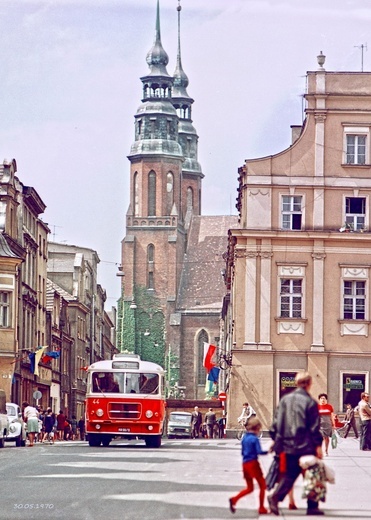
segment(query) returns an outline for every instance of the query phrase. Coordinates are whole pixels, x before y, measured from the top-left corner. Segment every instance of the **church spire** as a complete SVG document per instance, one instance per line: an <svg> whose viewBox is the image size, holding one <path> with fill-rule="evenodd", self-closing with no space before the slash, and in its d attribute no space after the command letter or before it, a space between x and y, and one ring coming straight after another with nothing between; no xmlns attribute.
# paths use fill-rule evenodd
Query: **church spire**
<svg viewBox="0 0 371 520"><path fill-rule="evenodd" d="M178 5L177 9L178 13L178 46L176 68L173 77L174 77L173 98L181 97L190 99L187 93L186 89L189 83L189 80L182 67L181 56L180 30L180 13L182 9L180 4L180 0L178 0Z"/></svg>
<svg viewBox="0 0 371 520"><path fill-rule="evenodd" d="M160 22L160 17L159 0L157 0L157 9L156 20L155 37L153 46L148 53L146 60L150 70L149 76L169 76L167 72L166 67L169 61L168 56L162 45L161 39Z"/></svg>
<svg viewBox="0 0 371 520"><path fill-rule="evenodd" d="M178 47L176 68L173 75L174 81L172 95L172 102L177 111L179 119L178 132L178 140L182 148L184 159L182 169L184 178L187 177L187 181L192 189L194 193L201 193L201 180L204 176L202 172L201 166L198 161L198 135L192 123L192 105L194 101L187 93L187 89L189 82L188 78L183 69L181 58L180 27L180 15L182 8L180 4L180 0L178 0ZM191 205L187 204L185 221L186 227L193 213L200 214L200 208L199 204Z"/></svg>

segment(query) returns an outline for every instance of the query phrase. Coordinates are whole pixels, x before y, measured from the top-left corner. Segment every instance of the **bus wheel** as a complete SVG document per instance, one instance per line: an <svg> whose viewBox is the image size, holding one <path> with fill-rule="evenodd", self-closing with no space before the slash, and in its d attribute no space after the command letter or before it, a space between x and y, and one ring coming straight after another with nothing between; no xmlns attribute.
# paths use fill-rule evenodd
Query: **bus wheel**
<svg viewBox="0 0 371 520"><path fill-rule="evenodd" d="M101 442L101 436L96 434L89 434L89 440L88 438L89 446L93 447L97 447L100 446Z"/></svg>
<svg viewBox="0 0 371 520"><path fill-rule="evenodd" d="M150 448L159 448L161 445L161 435L158 435L154 436L147 436L145 439L146 446Z"/></svg>
<svg viewBox="0 0 371 520"><path fill-rule="evenodd" d="M108 447L112 439L111 438L111 437L104 436L102 439L102 444L104 447Z"/></svg>

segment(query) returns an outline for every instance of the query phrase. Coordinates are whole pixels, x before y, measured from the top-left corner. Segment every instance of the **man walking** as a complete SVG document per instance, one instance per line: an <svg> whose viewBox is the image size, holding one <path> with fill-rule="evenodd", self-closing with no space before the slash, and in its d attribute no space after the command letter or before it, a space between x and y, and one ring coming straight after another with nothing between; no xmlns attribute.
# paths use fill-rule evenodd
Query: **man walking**
<svg viewBox="0 0 371 520"><path fill-rule="evenodd" d="M214 427L216 423L216 416L212 408L209 408L209 410L205 415L205 421L207 430L207 434L208 438L214 438Z"/></svg>
<svg viewBox="0 0 371 520"><path fill-rule="evenodd" d="M202 415L199 411L199 410L198 406L194 406L194 410L192 413L192 438L198 438L199 436L201 426L202 422Z"/></svg>
<svg viewBox="0 0 371 520"><path fill-rule="evenodd" d="M361 427L360 436L360 449L364 451L370 451L371 447L371 409L369 405L369 394L364 392L361 395L361 400L358 405L358 409L359 413Z"/></svg>
<svg viewBox="0 0 371 520"><path fill-rule="evenodd" d="M302 455L315 455L322 460L322 451L321 447L323 440L320 430L320 420L317 402L309 394L312 383L312 378L307 372L297 373L295 380L297 387L294 391L284 396L279 403L270 433L274 442L273 449L277 454L285 457L286 467L274 492L268 499L271 511L274 515L279 515L278 503L282 501L293 486L301 471L299 460ZM307 499L307 515L321 515L325 514L318 507L318 501Z"/></svg>

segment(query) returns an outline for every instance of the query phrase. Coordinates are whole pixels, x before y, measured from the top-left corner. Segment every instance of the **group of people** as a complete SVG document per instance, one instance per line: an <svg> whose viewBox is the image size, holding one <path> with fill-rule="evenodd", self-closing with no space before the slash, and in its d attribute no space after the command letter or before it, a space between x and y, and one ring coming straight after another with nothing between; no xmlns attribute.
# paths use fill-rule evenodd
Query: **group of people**
<svg viewBox="0 0 371 520"><path fill-rule="evenodd" d="M268 510L265 506L266 482L257 457L273 451L278 461L278 473L277 482L272 493L268 497L270 514L279 515L278 505L289 495L289 509L297 509L293 496L293 487L296 480L303 471L301 456L310 456L319 462L323 457L323 450L328 455L329 442L337 425L333 408L327 401L327 394L321 393L318 397L318 403L310 394L312 383L312 377L306 372L301 372L296 375L296 389L282 398L278 406L269 432L273 442L268 450L263 450L260 444L259 437L262 426L255 413L248 403L244 403L243 411L238 420L244 422L246 430L241 442L243 475L247 486L237 494L229 499L230 512L235 513L237 502L244 496L252 492L254 488L253 481L257 481L259 488L259 514L267 514ZM369 394L365 392L361 394L361 400L357 407L360 419L360 450L371 450L371 408L368 404ZM347 403L345 417L345 438L349 433L352 427L356 438L358 437L355 415L355 409ZM314 493L307 495L307 515L321 516L325 513L319 508L319 502L322 498Z"/></svg>
<svg viewBox="0 0 371 520"><path fill-rule="evenodd" d="M32 447L36 441L53 444L57 440L74 440L78 439L85 440L85 422L82 416L78 422L74 414L70 420L61 409L58 414L55 414L50 407L44 409L40 406L33 407L27 402L22 403L23 418L27 426L27 434L29 442L28 446Z"/></svg>
<svg viewBox="0 0 371 520"><path fill-rule="evenodd" d="M208 438L224 438L225 417L223 416L218 419L213 409L214 408L209 408L208 412L206 412L203 422L202 414L199 410L198 406L195 406L192 415L191 428L192 426L192 438L197 438L201 437Z"/></svg>

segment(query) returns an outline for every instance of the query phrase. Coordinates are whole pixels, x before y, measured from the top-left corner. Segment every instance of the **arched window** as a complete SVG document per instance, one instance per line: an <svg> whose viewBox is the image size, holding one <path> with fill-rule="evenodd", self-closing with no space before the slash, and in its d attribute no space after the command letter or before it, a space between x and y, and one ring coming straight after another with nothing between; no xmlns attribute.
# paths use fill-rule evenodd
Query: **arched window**
<svg viewBox="0 0 371 520"><path fill-rule="evenodd" d="M155 249L153 244L149 244L147 248L147 258L148 262L154 262L154 249Z"/></svg>
<svg viewBox="0 0 371 520"><path fill-rule="evenodd" d="M148 181L148 216L155 216L156 214L156 175L154 171L149 172Z"/></svg>
<svg viewBox="0 0 371 520"><path fill-rule="evenodd" d="M155 248L153 244L149 244L147 248L147 288L150 289L154 289L154 264Z"/></svg>
<svg viewBox="0 0 371 520"><path fill-rule="evenodd" d="M197 385L205 385L206 381L206 371L203 365L204 349L204 343L209 343L209 337L206 331L203 329L198 333L197 344Z"/></svg>
<svg viewBox="0 0 371 520"><path fill-rule="evenodd" d="M133 183L134 183L133 191L134 197L134 215L135 217L139 216L139 195L138 176L138 172L135 172L134 175Z"/></svg>
<svg viewBox="0 0 371 520"><path fill-rule="evenodd" d="M194 205L193 202L193 189L190 187L188 187L187 190L187 212L191 210L192 211Z"/></svg>
<svg viewBox="0 0 371 520"><path fill-rule="evenodd" d="M173 175L170 171L167 175L166 193L167 199L167 215L170 215L173 206L174 198L174 179Z"/></svg>

